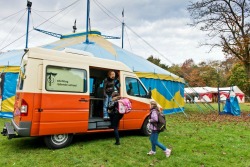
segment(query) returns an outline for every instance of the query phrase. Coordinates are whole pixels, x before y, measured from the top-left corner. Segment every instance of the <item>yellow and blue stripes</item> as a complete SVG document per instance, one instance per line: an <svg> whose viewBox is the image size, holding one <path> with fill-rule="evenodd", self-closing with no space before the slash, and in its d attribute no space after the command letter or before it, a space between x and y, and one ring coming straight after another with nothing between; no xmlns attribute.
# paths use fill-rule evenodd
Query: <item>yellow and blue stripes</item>
<svg viewBox="0 0 250 167"><path fill-rule="evenodd" d="M14 108L15 97L16 91L17 80L18 78L18 73L14 73L9 72L5 73L4 74L2 88L2 99L1 108L0 117L12 117Z"/></svg>

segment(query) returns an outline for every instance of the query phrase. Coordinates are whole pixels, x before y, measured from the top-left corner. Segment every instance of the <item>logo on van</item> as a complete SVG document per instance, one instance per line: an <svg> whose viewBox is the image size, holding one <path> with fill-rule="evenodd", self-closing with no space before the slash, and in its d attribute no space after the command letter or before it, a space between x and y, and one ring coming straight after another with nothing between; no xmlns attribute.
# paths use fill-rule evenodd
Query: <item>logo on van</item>
<svg viewBox="0 0 250 167"><path fill-rule="evenodd" d="M47 74L46 72L47 76L47 81L49 84L50 87L53 82L54 84L55 77L57 74L57 73L48 72Z"/></svg>

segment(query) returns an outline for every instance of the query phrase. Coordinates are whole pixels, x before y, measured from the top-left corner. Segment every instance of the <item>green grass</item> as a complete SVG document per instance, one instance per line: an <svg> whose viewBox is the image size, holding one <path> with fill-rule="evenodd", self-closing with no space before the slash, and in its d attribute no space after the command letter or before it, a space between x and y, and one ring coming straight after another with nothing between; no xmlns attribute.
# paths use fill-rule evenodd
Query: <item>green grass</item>
<svg viewBox="0 0 250 167"><path fill-rule="evenodd" d="M219 117L217 113L207 112L202 113L197 111L189 110L187 113L189 117L187 118L181 113L167 116L167 120L168 130L160 134L159 140L167 146L174 149L170 158L166 158L161 150L157 149L157 154L154 156L147 156L146 154L150 149L150 144L148 137L140 136L137 131L125 132L121 132L121 145L115 147L113 133L106 133L75 136L72 144L66 148L58 150L51 150L47 149L41 138L22 138L7 140L6 137L0 136L0 167L17 166L53 166L57 167L76 166L84 166L98 167L103 166L107 167L112 166L132 167L159 166L180 166L189 167L211 166L226 167L230 166L235 167L250 167L250 118L248 115L250 110L243 112L242 116L238 117L228 116L224 115ZM9 121L8 119L0 119L0 127L3 127L4 122ZM193 108L193 105L187 105L186 108Z"/></svg>
<svg viewBox="0 0 250 167"><path fill-rule="evenodd" d="M211 103L205 104L207 103L197 103L195 104L186 104L185 107L185 111L190 112L188 111L197 112L210 112L214 111L217 112L218 110L218 103ZM245 112L250 111L250 103L243 103L238 105L240 105L240 107L241 111ZM223 108L223 104L220 105L220 109L222 112Z"/></svg>

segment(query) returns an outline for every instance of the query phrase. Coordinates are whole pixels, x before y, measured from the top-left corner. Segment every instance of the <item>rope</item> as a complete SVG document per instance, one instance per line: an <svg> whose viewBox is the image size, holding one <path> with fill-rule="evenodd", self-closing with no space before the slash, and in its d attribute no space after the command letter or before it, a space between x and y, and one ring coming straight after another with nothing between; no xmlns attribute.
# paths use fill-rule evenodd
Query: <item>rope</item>
<svg viewBox="0 0 250 167"><path fill-rule="evenodd" d="M181 108L179 103L177 102L172 94L168 89L161 79L159 78L158 74L155 73L155 74L159 79L161 82L161 83L163 86L171 96L173 99L173 100L178 106L181 110L183 114L187 117L188 117L182 108Z"/></svg>
<svg viewBox="0 0 250 167"><path fill-rule="evenodd" d="M97 0L93 0L94 3L108 16L112 19L116 21L117 22L122 23L122 21L118 18L109 10L102 4Z"/></svg>
<svg viewBox="0 0 250 167"><path fill-rule="evenodd" d="M81 0L76 0L76 1L66 7L60 11L56 14L52 16L43 22L41 23L37 26L34 28L37 28L42 25L49 21L50 20L55 17L68 8L80 1ZM19 40L23 37L26 36L26 33L22 35L17 38L13 41L6 45L2 48L0 50L1 51L11 45ZM32 32L34 29L30 30L29 31L28 33Z"/></svg>
<svg viewBox="0 0 250 167"><path fill-rule="evenodd" d="M133 53L133 50L131 46L130 40L128 35L127 32L126 28L124 26L125 33L126 33L129 44L131 50Z"/></svg>
<svg viewBox="0 0 250 167"><path fill-rule="evenodd" d="M4 18L0 19L0 22L9 18L27 9L23 9L19 11L8 16Z"/></svg>
<svg viewBox="0 0 250 167"><path fill-rule="evenodd" d="M65 29L63 30L67 29L67 28L60 26L54 23L60 19L58 19L54 22L53 22L49 20L48 22L49 22L54 25L58 27ZM37 13L38 12L33 11L33 13L34 13L40 17L45 20L48 20L46 18ZM63 16L64 16L64 15L63 14ZM33 27L34 27L34 26L33 25Z"/></svg>
<svg viewBox="0 0 250 167"><path fill-rule="evenodd" d="M21 16L14 26L3 40L1 43L0 48L2 46L12 32L16 27L17 25L21 20L24 16L26 12L26 10Z"/></svg>

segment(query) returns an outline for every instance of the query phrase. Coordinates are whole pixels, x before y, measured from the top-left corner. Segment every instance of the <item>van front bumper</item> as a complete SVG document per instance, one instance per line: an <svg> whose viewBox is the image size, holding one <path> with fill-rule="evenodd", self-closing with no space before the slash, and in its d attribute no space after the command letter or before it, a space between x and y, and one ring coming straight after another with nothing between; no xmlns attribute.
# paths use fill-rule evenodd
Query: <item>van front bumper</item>
<svg viewBox="0 0 250 167"><path fill-rule="evenodd" d="M10 122L6 122L4 125L3 129L1 133L3 136L7 136L8 139L10 139L18 137L26 137L30 136L31 122L20 122L18 127L17 125L16 125L13 119L12 119L10 124Z"/></svg>

